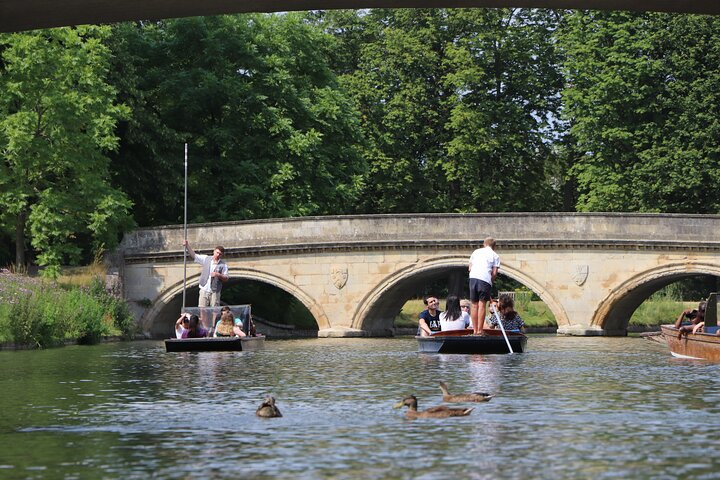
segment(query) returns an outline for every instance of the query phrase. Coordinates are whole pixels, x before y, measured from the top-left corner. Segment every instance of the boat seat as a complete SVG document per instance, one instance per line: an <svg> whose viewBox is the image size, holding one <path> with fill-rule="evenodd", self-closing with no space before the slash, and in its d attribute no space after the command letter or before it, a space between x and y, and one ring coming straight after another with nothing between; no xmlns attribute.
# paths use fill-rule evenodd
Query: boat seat
<svg viewBox="0 0 720 480"><path fill-rule="evenodd" d="M714 292L709 294L706 303L706 307L704 319L705 323L705 330L707 331L708 327L717 327L717 293Z"/></svg>
<svg viewBox="0 0 720 480"><path fill-rule="evenodd" d="M703 330L704 330L705 333L714 334L716 334L718 330L720 327L716 325L717 326L705 326Z"/></svg>

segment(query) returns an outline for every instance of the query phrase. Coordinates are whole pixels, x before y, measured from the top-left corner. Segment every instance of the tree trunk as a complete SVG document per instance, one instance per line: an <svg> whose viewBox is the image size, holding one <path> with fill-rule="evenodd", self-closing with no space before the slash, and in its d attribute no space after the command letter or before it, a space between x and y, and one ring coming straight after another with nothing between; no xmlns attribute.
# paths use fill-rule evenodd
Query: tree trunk
<svg viewBox="0 0 720 480"><path fill-rule="evenodd" d="M16 254L15 265L16 271L26 271L26 267L25 262L26 262L25 251L25 230L27 219L27 210L23 209L18 216L16 226L16 237L15 241L16 245Z"/></svg>

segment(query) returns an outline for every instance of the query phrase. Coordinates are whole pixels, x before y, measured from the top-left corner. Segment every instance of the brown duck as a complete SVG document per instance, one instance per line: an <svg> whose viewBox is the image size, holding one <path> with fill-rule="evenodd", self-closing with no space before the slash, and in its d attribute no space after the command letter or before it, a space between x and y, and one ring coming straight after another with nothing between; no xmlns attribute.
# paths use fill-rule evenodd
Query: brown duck
<svg viewBox="0 0 720 480"><path fill-rule="evenodd" d="M435 406L422 411L417 411L417 398L413 395L411 395L406 397L401 401L394 405L394 408L401 408L406 405L408 409L405 416L409 419L422 418L444 418L462 416L466 416L470 414L474 408L453 408L445 406Z"/></svg>
<svg viewBox="0 0 720 480"><path fill-rule="evenodd" d="M443 401L451 403L476 402L482 402L489 401L493 396L487 393L481 392L468 393L458 394L450 394L447 388L447 386L444 382L440 382L439 386L443 394Z"/></svg>
<svg viewBox="0 0 720 480"><path fill-rule="evenodd" d="M265 418L282 417L281 412L275 404L275 399L271 396L267 396L263 403L260 405L256 411L257 416Z"/></svg>

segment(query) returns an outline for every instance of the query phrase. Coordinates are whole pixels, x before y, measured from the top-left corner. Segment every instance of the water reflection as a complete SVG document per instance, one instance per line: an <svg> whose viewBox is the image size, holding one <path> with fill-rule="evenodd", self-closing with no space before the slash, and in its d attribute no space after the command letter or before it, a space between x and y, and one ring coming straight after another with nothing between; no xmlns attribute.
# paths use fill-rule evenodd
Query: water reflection
<svg viewBox="0 0 720 480"><path fill-rule="evenodd" d="M487 356L419 354L413 339L313 339L269 342L264 352L165 353L161 341L69 348L37 352L1 352L0 398L6 408L0 424L0 475L4 478L93 478L100 477L221 478L254 477L283 478L521 478L640 478L717 477L718 462L713 455L688 457L688 452L704 450L719 439L720 388L719 365L673 359L664 348L638 338L574 338L531 336L528 354ZM453 393L487 391L497 395L491 402L478 404L470 417L408 421L391 405L409 393L417 395L421 409L441 403L438 381L445 380ZM253 413L266 394L275 395L284 418L260 419Z"/></svg>

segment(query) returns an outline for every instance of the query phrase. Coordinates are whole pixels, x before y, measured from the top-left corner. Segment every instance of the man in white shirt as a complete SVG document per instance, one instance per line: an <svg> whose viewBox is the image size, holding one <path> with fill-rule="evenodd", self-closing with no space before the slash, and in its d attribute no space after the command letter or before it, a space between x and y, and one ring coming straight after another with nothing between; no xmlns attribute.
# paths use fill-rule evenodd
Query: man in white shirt
<svg viewBox="0 0 720 480"><path fill-rule="evenodd" d="M487 237L484 241L483 248L477 249L473 252L470 258L469 269L469 284L471 307L471 317L474 334L479 335L484 335L483 331L486 309L486 303L491 297L491 287L496 278L500 263L499 257L494 250L496 243L492 237Z"/></svg>
<svg viewBox="0 0 720 480"><path fill-rule="evenodd" d="M196 254L189 244L187 240L183 240L183 245L187 248L188 252L195 262L203 265L199 282L199 307L206 307L210 306L215 307L220 305L220 300L222 284L229 279L227 264L221 260L224 250L224 246L216 246L212 256L200 254Z"/></svg>

